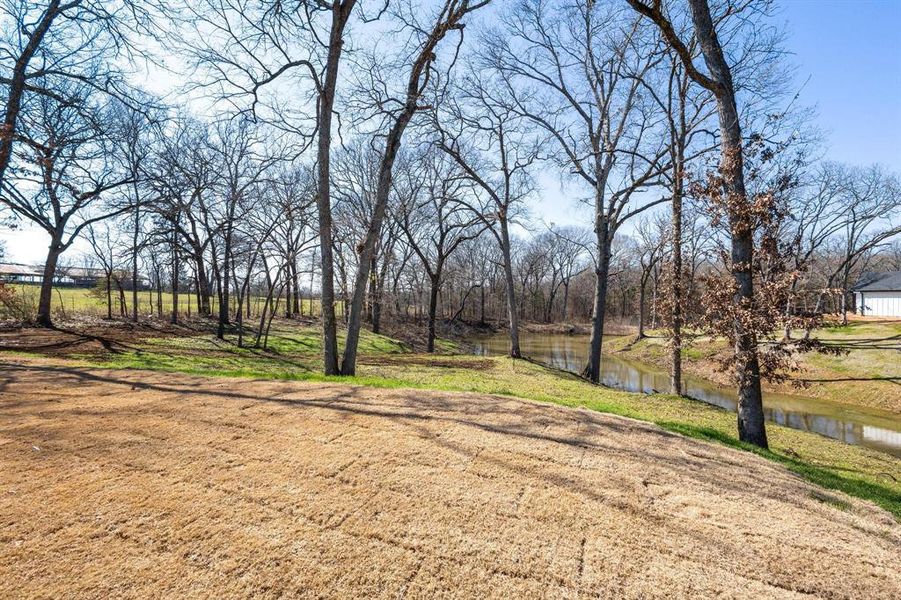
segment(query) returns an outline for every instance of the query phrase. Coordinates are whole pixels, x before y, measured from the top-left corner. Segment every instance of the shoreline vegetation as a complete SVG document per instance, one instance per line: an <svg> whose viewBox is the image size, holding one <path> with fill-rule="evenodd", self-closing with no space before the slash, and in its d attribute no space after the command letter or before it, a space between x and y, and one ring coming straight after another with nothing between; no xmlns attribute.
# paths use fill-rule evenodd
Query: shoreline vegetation
<svg viewBox="0 0 901 600"><path fill-rule="evenodd" d="M828 343L846 347L851 353L836 356L807 352L798 356L799 369L791 378L808 380L805 386L795 386L791 380L781 383L764 382L764 391L806 396L844 404L901 414L901 359L901 321L854 316L844 326L836 322L816 331L814 335ZM604 352L665 369L670 368L665 330L648 328L644 339L636 340L635 326L610 321L605 334ZM689 374L709 380L720 385L731 385L728 374L720 371L718 361L728 350L724 341L702 336L686 337L682 353L683 369ZM85 288L53 288L54 308L62 318L102 317L106 311L104 299ZM505 321L489 321L483 324L458 320L442 324L442 336L459 344L465 344L468 337L508 332ZM525 320L521 326L524 334L590 336L591 323L567 322L544 323ZM420 327L389 322L383 323L384 333L407 342L412 350L418 349L425 337ZM27 304L36 302L38 286L18 283L14 288ZM319 303L306 297L300 303L303 308L301 320L312 318ZM163 293L163 314L171 307L171 294ZM149 296L145 291L140 298L145 301ZM189 304L183 300L183 312ZM147 305L142 301L142 312ZM793 332L799 338L802 332Z"/></svg>
<svg viewBox="0 0 901 600"><path fill-rule="evenodd" d="M849 406L880 410L896 415L901 414L901 322L881 319L855 319L845 326L827 326L815 334L825 344L841 348L847 352L836 355L809 352L797 356L798 367L785 382L764 382L763 391L811 397ZM683 368L686 372L721 385L729 385L729 375L719 369L718 361L728 350L724 341L703 336L696 338L682 350ZM648 336L640 341L628 336L612 341L608 346L609 351L622 357L667 369L669 356L663 332L651 331ZM798 337L804 334L796 331Z"/></svg>
<svg viewBox="0 0 901 600"><path fill-rule="evenodd" d="M364 330L360 346L360 365L356 377L329 377L321 374L321 335L315 325L277 319L271 330L268 349L239 348L230 338L220 340L199 321L192 328L122 324L42 330L25 328L0 332L0 358L7 361L48 363L100 368L145 370L215 376L320 382L329 381L382 388L413 388L504 396L571 407L579 407L653 423L662 428L683 435L753 452L777 463L810 482L874 502L901 520L901 461L885 453L843 443L814 434L769 424L771 447L766 451L738 441L734 432L734 414L702 402L664 394L641 394L624 392L590 384L579 377L524 360L466 355L455 341L439 339L438 354L422 354L403 341Z"/></svg>
<svg viewBox="0 0 901 600"><path fill-rule="evenodd" d="M763 390L767 392L816 398L851 407L871 409L893 415L901 415L901 320L853 316L847 325L829 324L813 334L826 344L844 349L844 353L836 355L808 352L797 355L798 368L783 382L764 381ZM605 342L604 353L667 370L670 359L665 330L660 329L646 329L646 337L637 340L634 327L614 325ZM732 386L729 374L720 369L719 361L728 351L726 341L700 335L687 339L682 350L683 371L722 386ZM543 335L559 335L588 336L591 325L575 323L531 323L524 326L525 332ZM798 339L804 333L796 330L793 334Z"/></svg>

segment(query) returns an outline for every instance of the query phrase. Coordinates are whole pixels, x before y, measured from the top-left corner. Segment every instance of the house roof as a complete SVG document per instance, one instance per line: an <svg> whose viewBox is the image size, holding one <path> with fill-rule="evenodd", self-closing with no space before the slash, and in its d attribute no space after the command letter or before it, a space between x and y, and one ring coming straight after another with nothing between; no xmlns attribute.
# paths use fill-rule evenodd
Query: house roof
<svg viewBox="0 0 901 600"><path fill-rule="evenodd" d="M89 278L94 277L103 277L105 274L102 268L89 268L71 267L67 268L61 269L62 273L68 276L73 277Z"/></svg>
<svg viewBox="0 0 901 600"><path fill-rule="evenodd" d="M0 275L41 275L42 273L38 271L35 267L14 263L0 263Z"/></svg>
<svg viewBox="0 0 901 600"><path fill-rule="evenodd" d="M68 277L71 278L95 278L104 277L104 270L99 268L72 267L59 267L56 272L56 278ZM43 276L43 265L37 265L31 266L18 263L0 263L0 275L28 275Z"/></svg>
<svg viewBox="0 0 901 600"><path fill-rule="evenodd" d="M852 287L852 291L901 291L901 271L888 271L879 273L875 272L864 272L861 276L856 284Z"/></svg>

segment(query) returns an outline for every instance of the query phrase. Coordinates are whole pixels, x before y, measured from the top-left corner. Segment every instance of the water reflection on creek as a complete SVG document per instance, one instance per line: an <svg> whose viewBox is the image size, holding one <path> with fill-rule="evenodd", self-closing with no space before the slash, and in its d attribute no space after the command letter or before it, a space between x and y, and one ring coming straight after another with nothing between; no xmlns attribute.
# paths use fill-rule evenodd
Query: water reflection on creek
<svg viewBox="0 0 901 600"><path fill-rule="evenodd" d="M867 446L901 457L901 420L891 414L844 406L833 402L800 396L771 393L764 393L764 409L767 420L792 428L814 432L851 444ZM577 373L581 372L587 362L588 336L553 334L523 334L520 341L523 354L552 367ZM669 374L659 368L605 354L602 361L602 383L607 386L628 391L649 393L669 390ZM701 378L685 375L683 385L685 395L735 412L737 407L736 392ZM509 338L504 334L470 339L475 355L505 355L509 348Z"/></svg>

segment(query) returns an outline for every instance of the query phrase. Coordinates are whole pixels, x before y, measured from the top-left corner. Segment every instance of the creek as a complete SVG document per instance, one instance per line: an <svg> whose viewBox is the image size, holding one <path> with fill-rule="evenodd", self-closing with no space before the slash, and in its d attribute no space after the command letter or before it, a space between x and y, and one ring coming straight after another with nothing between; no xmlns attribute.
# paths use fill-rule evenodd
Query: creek
<svg viewBox="0 0 901 600"><path fill-rule="evenodd" d="M901 420L889 413L845 405L811 397L765 392L764 397L764 412L768 421L796 429L813 432L851 444L870 447L901 458ZM547 366L579 374L588 361L588 336L579 335L526 333L521 335L520 344L524 355ZM601 382L606 386L631 392L652 393L669 391L669 372L652 365L624 359L610 354L603 354ZM683 374L683 393L688 397L735 412L737 407L736 391L701 378ZM492 356L508 354L509 338L505 333L488 336L479 336L467 340L477 355Z"/></svg>

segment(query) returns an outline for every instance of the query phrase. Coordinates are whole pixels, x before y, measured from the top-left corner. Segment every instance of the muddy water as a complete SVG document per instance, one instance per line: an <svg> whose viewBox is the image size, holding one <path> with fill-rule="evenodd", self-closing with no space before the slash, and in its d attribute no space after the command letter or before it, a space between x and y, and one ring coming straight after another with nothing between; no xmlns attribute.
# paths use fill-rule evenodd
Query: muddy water
<svg viewBox="0 0 901 600"><path fill-rule="evenodd" d="M764 393L764 407L767 420L792 428L814 432L851 444L867 446L901 457L901 419L889 413L845 406L825 400L793 395ZM582 371L588 359L588 336L573 335L524 334L521 338L521 349L526 356L552 367L577 373ZM628 391L649 393L669 390L669 376L667 372L651 365L631 361L605 354L602 361L602 383L607 386ZM704 379L686 375L683 380L684 392L687 396L736 412L736 392ZM509 339L505 334L471 339L475 355L505 355L509 348Z"/></svg>

